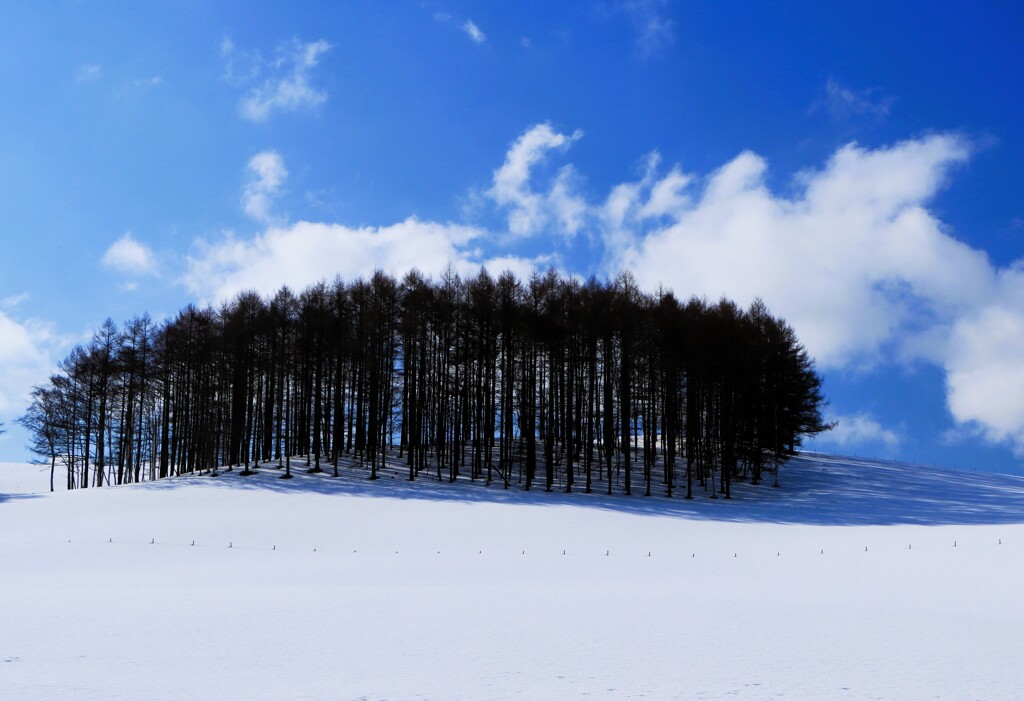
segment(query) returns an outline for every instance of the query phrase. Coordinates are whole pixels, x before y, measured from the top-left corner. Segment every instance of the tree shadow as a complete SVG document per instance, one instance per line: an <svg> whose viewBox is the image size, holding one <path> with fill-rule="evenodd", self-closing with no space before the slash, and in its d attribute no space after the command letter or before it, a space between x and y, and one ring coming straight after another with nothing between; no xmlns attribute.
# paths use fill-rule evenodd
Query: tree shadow
<svg viewBox="0 0 1024 701"><path fill-rule="evenodd" d="M10 501L14 501L38 498L44 495L41 494L33 493L0 493L0 504Z"/></svg>
<svg viewBox="0 0 1024 701"><path fill-rule="evenodd" d="M484 481L461 477L453 483L423 474L414 481L407 481L407 469L395 461L379 471L380 479L369 481L369 470L346 459L336 479L329 465L319 474L308 474L303 461L293 461L292 480L278 479L284 471L271 464L261 466L252 476L239 476L239 469L220 471L219 476L189 475L135 485L145 489L172 489L201 481L228 489L267 490L280 493L379 498L593 508L633 514L666 516L702 520L831 526L870 525L968 525L1024 523L1024 478L819 454L804 453L782 466L780 488L772 488L770 479L759 485L734 483L731 500L710 497L715 492L694 487L694 500L685 500L685 471L676 478L683 483L672 498L664 497L665 485L651 485L660 496L642 497L644 485L634 478L633 496L624 496L622 485L613 486L614 494L606 495L607 483L595 483L593 494L584 494L581 479L572 494L561 490L545 493L542 486L528 492L515 482L506 490L499 480L486 487Z"/></svg>

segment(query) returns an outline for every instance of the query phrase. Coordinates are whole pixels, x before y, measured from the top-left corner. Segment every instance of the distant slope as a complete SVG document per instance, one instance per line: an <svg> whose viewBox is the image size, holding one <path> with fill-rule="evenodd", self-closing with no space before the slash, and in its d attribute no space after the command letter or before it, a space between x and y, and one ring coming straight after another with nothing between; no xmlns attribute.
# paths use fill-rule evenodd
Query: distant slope
<svg viewBox="0 0 1024 701"><path fill-rule="evenodd" d="M684 699L1015 698L1019 691L1018 654L1024 647L1024 608L1019 605L1024 558L1024 479L812 455L796 459L783 469L781 487L741 485L732 501L654 497L542 493L425 481L409 484L398 476L371 483L353 470L338 478L300 473L286 482L270 467L253 476L191 476L131 486L15 497L0 497L0 699L394 699L621 698Z"/></svg>

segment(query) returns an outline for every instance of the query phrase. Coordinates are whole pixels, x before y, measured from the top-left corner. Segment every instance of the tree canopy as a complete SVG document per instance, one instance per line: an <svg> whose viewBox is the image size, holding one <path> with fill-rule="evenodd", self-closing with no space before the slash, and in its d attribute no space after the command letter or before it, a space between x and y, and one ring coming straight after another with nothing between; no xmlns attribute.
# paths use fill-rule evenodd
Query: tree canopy
<svg viewBox="0 0 1024 701"><path fill-rule="evenodd" d="M386 463L406 466L408 479L473 480L532 489L575 489L692 495L695 487L729 498L734 479L777 479L779 467L807 436L825 431L820 376L792 329L758 300L745 310L730 301L678 300L671 292L645 293L627 272L611 283L562 277L552 270L523 281L506 272L494 279L485 269L466 281L449 269L435 281L413 270L400 281L380 271L367 280L321 282L297 294L285 287L268 299L246 291L218 308L189 306L161 325L144 315L119 326L108 319L88 343L75 348L45 386L38 387L21 423L33 434L32 451L66 468L68 488L120 484L239 465L244 474L268 462L292 476L292 459L299 455L310 472L356 466L374 480Z"/></svg>

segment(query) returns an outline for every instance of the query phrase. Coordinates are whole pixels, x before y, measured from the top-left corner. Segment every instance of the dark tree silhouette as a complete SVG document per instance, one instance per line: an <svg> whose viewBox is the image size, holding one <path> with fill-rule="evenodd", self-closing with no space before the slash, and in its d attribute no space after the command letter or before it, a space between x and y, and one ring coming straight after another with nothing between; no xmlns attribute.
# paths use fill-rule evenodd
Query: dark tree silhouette
<svg viewBox="0 0 1024 701"><path fill-rule="evenodd" d="M55 468L66 467L68 488L118 484L239 466L243 476L271 466L291 478L293 457L302 459L309 472L363 470L371 480L401 460L406 479L496 481L530 490L542 478L544 490L594 491L675 495L685 459L686 499L698 489L730 499L736 479L759 483L769 474L777 485L779 468L807 436L825 431L820 377L792 329L757 299L746 311L729 301L677 300L671 292L644 293L628 272L609 283L562 278L552 269L524 283L507 272L494 279L484 269L465 281L450 266L436 282L413 270L399 282L380 271L363 281L319 283L296 295L285 287L269 300L247 291L216 309L190 306L159 326L143 315L119 328L108 319L85 346L75 348L46 385L35 389L30 407L19 421L32 435L31 450Z"/></svg>

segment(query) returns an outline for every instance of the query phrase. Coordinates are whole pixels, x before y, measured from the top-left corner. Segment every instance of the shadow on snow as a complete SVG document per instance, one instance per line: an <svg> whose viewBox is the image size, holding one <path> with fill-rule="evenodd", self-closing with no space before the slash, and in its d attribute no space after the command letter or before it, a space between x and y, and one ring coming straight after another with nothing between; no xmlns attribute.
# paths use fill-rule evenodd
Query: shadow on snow
<svg viewBox="0 0 1024 701"><path fill-rule="evenodd" d="M278 479L283 472L273 464L262 465L252 476L240 477L239 470L221 471L218 477L191 475L135 485L145 489L169 489L199 483L243 490L267 490L288 494L313 493L321 495L401 499L595 508L625 513L720 521L820 525L967 525L1024 523L1024 478L807 453L789 460L782 468L780 488L772 488L770 479L757 486L746 483L734 483L732 500L710 498L712 491L694 486L694 500L685 500L685 471L677 477L682 486L671 499L664 496L664 485L651 485L657 496L644 497L642 484L634 484L633 496L624 496L620 485L611 496L604 494L606 482L590 494L585 494L578 478L576 491L543 493L543 481L529 493L515 482L506 490L499 479L488 486L461 476L454 484L423 473L413 483L405 479L408 472L392 462L376 481L368 480L369 470L347 462L334 479L330 465L320 474L307 474L304 461L294 460L291 480Z"/></svg>

